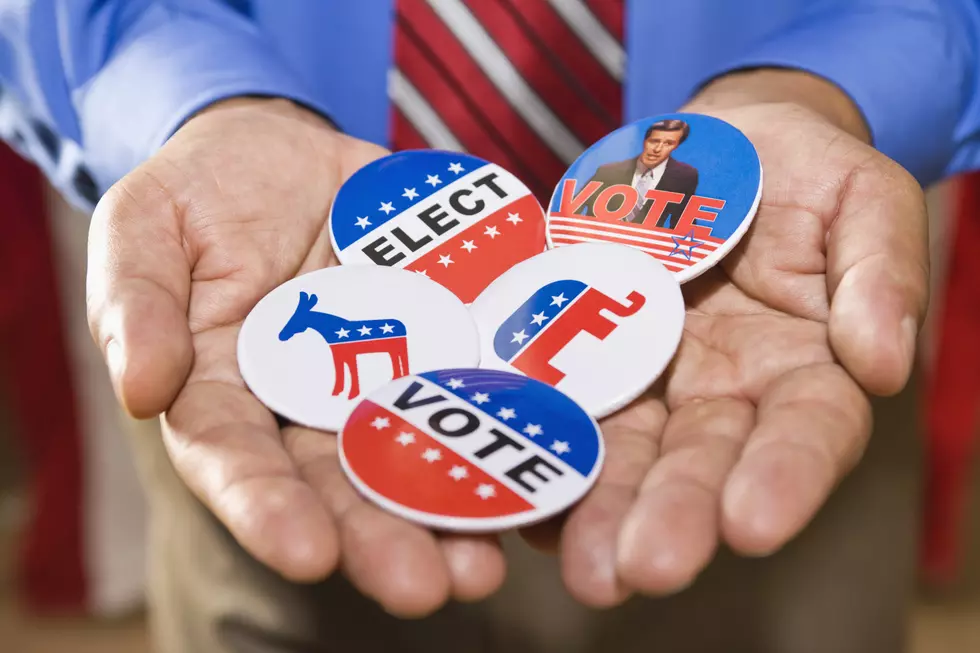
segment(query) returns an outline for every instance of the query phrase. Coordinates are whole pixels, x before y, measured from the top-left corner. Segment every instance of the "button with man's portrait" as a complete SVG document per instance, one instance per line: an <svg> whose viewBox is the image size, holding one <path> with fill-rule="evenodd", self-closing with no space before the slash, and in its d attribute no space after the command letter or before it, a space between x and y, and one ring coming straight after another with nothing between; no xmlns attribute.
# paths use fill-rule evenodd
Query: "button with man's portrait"
<svg viewBox="0 0 980 653"><path fill-rule="evenodd" d="M754 146L743 133L725 121L706 115L678 113L638 120L609 134L584 152L571 166L557 186L548 208L547 227L548 246L554 248L578 243L599 241L631 246L656 258L682 282L695 278L719 262L745 235L761 202L762 166Z"/></svg>

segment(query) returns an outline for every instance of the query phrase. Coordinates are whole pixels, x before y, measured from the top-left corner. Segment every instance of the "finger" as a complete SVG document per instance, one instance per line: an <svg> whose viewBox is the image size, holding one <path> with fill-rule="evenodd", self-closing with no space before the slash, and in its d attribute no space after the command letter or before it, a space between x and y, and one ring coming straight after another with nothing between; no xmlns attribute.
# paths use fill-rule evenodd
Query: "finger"
<svg viewBox="0 0 980 653"><path fill-rule="evenodd" d="M624 520L618 547L618 573L625 583L635 590L658 595L675 592L689 585L713 557L719 539L720 499L726 478L734 465L754 423L755 407L749 402L736 399L720 399L684 405L672 413L665 427L660 456L644 479L637 498Z"/></svg>
<svg viewBox="0 0 980 653"><path fill-rule="evenodd" d="M844 370L833 364L819 364L793 371L779 378L762 398L757 410L757 422L742 453L725 486L722 503L722 525L724 537L734 549L748 555L766 555L781 547L807 524L839 481L856 463L864 449L871 430L870 406L864 393Z"/></svg>
<svg viewBox="0 0 980 653"><path fill-rule="evenodd" d="M434 612L448 600L453 588L452 573L437 539L433 533L384 511L363 499L349 483L340 465L337 450L336 437L331 434L292 426L284 431L285 443L307 482L318 491L322 501L334 513L340 532L341 554L344 571L353 585L392 614L404 618L421 617ZM474 569L469 566L474 575L493 574L493 570ZM478 577L473 583L480 588L491 583Z"/></svg>
<svg viewBox="0 0 980 653"><path fill-rule="evenodd" d="M555 554L559 553L561 535L569 515L565 513L557 517L520 529L519 533L528 545L538 552L548 554Z"/></svg>
<svg viewBox="0 0 980 653"><path fill-rule="evenodd" d="M921 189L912 177L897 165L881 157L875 158L854 170L846 182L837 218L829 230L827 245L828 266L827 281L831 296L829 331L831 344L843 364L865 389L875 394L890 395L904 387L913 365L917 332L926 310L929 278L926 206Z"/></svg>
<svg viewBox="0 0 980 653"><path fill-rule="evenodd" d="M445 535L438 540L449 570L453 598L466 602L474 602L486 598L498 590L505 579L506 567L504 555L498 539L492 536L477 536Z"/></svg>
<svg viewBox="0 0 980 653"><path fill-rule="evenodd" d="M235 368L234 349L238 328L228 327L196 336L198 355L190 379L164 417L164 442L178 475L211 512L224 524L239 543L256 558L289 579L299 582L321 580L335 568L339 556L338 536L331 517L315 492L302 478L283 446L275 419L242 384Z"/></svg>
<svg viewBox="0 0 980 653"><path fill-rule="evenodd" d="M657 449L667 411L661 402L647 396L602 423L603 436L606 446L606 456L602 471L593 489L569 515L561 540L561 560L564 582L570 593L579 601L592 607L608 607L616 605L628 598L630 591L619 579L617 568L617 544L622 522L629 511L643 477L657 456Z"/></svg>
<svg viewBox="0 0 980 653"><path fill-rule="evenodd" d="M187 254L182 245L178 209L167 192L144 167L132 173L109 191L98 204L91 221L88 250L87 295L88 317L92 334L106 361L115 392L122 406L136 418L152 417L162 412L170 405L187 376L192 360L191 336L187 323L190 271Z"/></svg>

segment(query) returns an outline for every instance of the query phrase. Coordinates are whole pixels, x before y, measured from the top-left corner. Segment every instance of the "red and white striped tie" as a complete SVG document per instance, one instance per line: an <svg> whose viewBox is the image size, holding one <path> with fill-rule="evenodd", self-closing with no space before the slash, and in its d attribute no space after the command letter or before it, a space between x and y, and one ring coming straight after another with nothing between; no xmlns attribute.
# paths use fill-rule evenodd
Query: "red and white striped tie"
<svg viewBox="0 0 980 653"><path fill-rule="evenodd" d="M396 150L432 147L468 152L502 166L520 177L544 204L567 167L587 147L622 124L622 77L626 58L622 44L624 0L396 0L395 65L388 82L393 108L392 148Z"/></svg>

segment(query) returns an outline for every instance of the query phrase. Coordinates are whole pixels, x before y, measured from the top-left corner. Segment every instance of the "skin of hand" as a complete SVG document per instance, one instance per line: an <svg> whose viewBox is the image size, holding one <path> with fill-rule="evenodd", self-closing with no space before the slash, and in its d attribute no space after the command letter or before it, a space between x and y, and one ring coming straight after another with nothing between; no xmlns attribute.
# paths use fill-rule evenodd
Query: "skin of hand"
<svg viewBox="0 0 980 653"><path fill-rule="evenodd" d="M926 297L925 211L920 190L903 170L869 147L861 118L834 86L797 74L772 71L722 78L684 109L716 115L741 128L757 146L766 171L763 202L753 228L723 265L684 287L690 311L680 351L664 379L646 397L603 422L608 462L595 490L564 520L526 531L526 537L540 547L560 551L566 585L577 599L594 606L613 606L633 592L667 593L690 583L723 539L743 554L771 553L799 531L858 457L871 429L865 392L892 394L907 380ZM240 99L221 102L188 121L157 154L114 186L94 212L90 237L88 303L92 334L104 353L119 401L136 418L163 414L164 441L178 475L253 556L293 581L314 582L340 568L357 588L396 616L428 615L448 599L478 600L495 591L504 578L505 562L496 539L437 535L388 514L359 498L339 469L334 437L299 427L279 428L271 414L243 386L235 356L236 331L249 310L268 291L298 274L335 263L325 229L328 206L342 181L386 150L339 134L314 115L284 100ZM778 75L789 96L774 95L768 75Z"/></svg>
<svg viewBox="0 0 980 653"><path fill-rule="evenodd" d="M594 490L565 519L525 530L524 537L538 548L561 552L563 580L573 596L593 607L613 607L633 593L664 596L691 585L722 542L744 556L768 556L798 534L861 456L871 432L872 419L868 395L889 396L901 390L911 373L917 334L928 303L927 216L922 188L904 169L871 147L863 118L845 94L827 81L798 72L767 70L730 75L709 86L684 110L718 116L742 130L757 148L764 170L763 196L754 224L739 246L714 269L683 286L688 312L680 348L668 371L648 395L602 423L608 458Z"/></svg>
<svg viewBox="0 0 980 653"><path fill-rule="evenodd" d="M495 538L438 536L389 514L361 499L342 473L334 435L297 427L279 428L273 415L246 389L237 366L236 341L240 325L253 306L272 289L299 274L335 264L326 225L329 207L340 184L362 166L387 153L383 148L337 133L321 118L283 99L238 98L220 102L187 121L155 155L113 186L96 208L90 230L87 298L91 330L105 357L117 397L130 414L143 419L162 414L163 439L177 475L253 556L290 580L313 583L340 568L357 588L397 616L410 617L430 612L450 598L473 601L494 591L504 578L504 559Z"/></svg>

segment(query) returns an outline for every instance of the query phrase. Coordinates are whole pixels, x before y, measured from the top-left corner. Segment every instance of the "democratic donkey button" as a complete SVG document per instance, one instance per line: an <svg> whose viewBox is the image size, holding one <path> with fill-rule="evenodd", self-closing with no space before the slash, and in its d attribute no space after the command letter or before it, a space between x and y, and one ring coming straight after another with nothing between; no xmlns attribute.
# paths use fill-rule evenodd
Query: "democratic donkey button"
<svg viewBox="0 0 980 653"><path fill-rule="evenodd" d="M529 189L512 174L500 167L470 155L438 150L404 151L376 160L357 171L340 189L332 205L329 222L332 241L339 260L345 265L362 264L402 268L425 275L447 288L468 304L494 279L513 265L546 249L544 211Z"/></svg>
<svg viewBox="0 0 980 653"><path fill-rule="evenodd" d="M595 418L605 417L641 395L662 373L678 348L684 325L685 308L678 281L661 263L640 250L609 243L582 243L554 249L514 266L486 289L469 308L479 327L481 343L481 367L525 374L553 386L571 397Z"/></svg>
<svg viewBox="0 0 980 653"><path fill-rule="evenodd" d="M479 345L476 327L464 304L445 288L415 273L383 267L333 267L305 274L283 284L264 297L246 318L238 338L239 369L250 390L274 412L298 424L333 431L338 431L358 401L369 392L392 380L412 373L448 367L479 365Z"/></svg>
<svg viewBox="0 0 980 653"><path fill-rule="evenodd" d="M350 481L363 495L386 510L433 529L469 532L502 531L538 522L562 512L581 499L593 485L603 464L604 448L598 425L573 400L546 384L509 372L475 369L448 369L400 378L372 393L357 406L339 436L340 461Z"/></svg>
<svg viewBox="0 0 980 653"><path fill-rule="evenodd" d="M657 116L635 122L614 131L593 145L576 160L559 183L549 205L547 232L549 248L595 240L631 246L657 259L682 282L695 278L720 261L746 233L760 204L762 186L762 166L755 148L742 132L726 122L706 115L680 113Z"/></svg>

